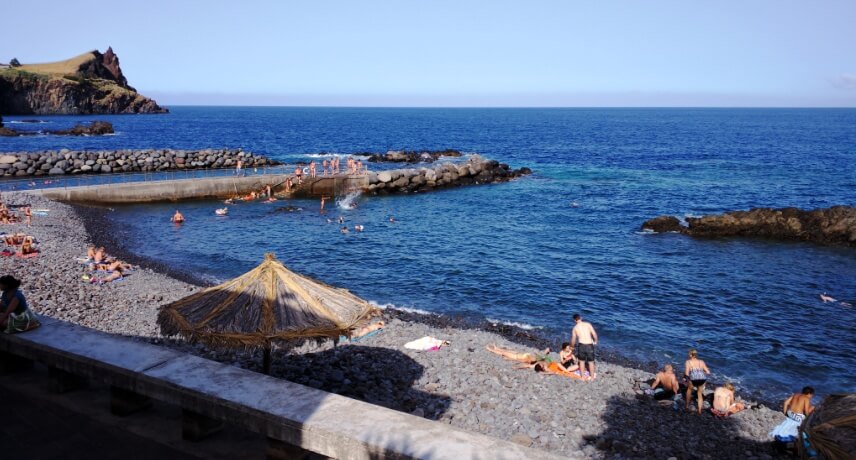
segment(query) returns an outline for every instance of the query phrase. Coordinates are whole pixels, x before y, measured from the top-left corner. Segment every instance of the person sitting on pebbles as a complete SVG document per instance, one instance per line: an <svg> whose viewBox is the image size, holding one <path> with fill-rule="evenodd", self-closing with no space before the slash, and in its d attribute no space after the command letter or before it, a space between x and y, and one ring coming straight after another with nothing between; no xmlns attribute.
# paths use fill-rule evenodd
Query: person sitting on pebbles
<svg viewBox="0 0 856 460"><path fill-rule="evenodd" d="M32 236L26 236L21 246L20 250L18 254L21 257L31 257L35 256L39 252L34 244L34 240Z"/></svg>
<svg viewBox="0 0 856 460"><path fill-rule="evenodd" d="M654 399L658 401L673 399L680 392L679 388L679 384L672 365L670 364L665 364L662 371L657 373L654 380L651 385L651 389Z"/></svg>
<svg viewBox="0 0 856 460"><path fill-rule="evenodd" d="M569 371L573 372L579 370L578 360L576 358L573 353L573 348L569 342L564 342L561 349L559 353L560 363Z"/></svg>
<svg viewBox="0 0 856 460"><path fill-rule="evenodd" d="M717 388L714 392L714 400L710 411L716 416L725 417L739 412L745 409L745 404L735 401L734 385L729 382L724 385Z"/></svg>

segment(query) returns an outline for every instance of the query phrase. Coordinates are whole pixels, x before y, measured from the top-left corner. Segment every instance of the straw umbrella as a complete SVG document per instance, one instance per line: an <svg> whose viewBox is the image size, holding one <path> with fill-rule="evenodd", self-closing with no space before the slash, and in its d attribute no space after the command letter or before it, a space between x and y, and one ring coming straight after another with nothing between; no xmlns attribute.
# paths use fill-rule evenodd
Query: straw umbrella
<svg viewBox="0 0 856 460"><path fill-rule="evenodd" d="M264 372L269 373L272 342L308 338L337 338L341 335L347 335L376 311L369 303L346 290L334 287L290 271L269 252L260 265L243 275L219 285L209 288L162 307L158 317L158 324L165 335L183 335L192 341L220 347L241 348L264 348Z"/></svg>
<svg viewBox="0 0 856 460"><path fill-rule="evenodd" d="M808 440L819 455L818 458L833 460L841 460L852 459L856 449L856 393L849 394L835 394L827 396L806 419L800 428L800 433L807 434ZM802 442L798 440L796 444L801 458L806 459L811 457Z"/></svg>

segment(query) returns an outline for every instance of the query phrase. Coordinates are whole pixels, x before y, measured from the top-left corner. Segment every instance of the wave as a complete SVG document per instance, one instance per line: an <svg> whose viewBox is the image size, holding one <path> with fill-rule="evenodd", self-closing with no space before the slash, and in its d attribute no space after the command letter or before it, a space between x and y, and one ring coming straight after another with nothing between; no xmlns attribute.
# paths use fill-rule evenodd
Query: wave
<svg viewBox="0 0 856 460"><path fill-rule="evenodd" d="M491 323L495 326L499 324L515 327L525 330L540 330L544 328L543 326L536 326L525 323L495 319L488 317L485 320Z"/></svg>
<svg viewBox="0 0 856 460"><path fill-rule="evenodd" d="M14 120L7 120L9 121L5 121L2 123L9 124L46 124L50 123L49 121L39 120L30 121Z"/></svg>
<svg viewBox="0 0 856 460"><path fill-rule="evenodd" d="M415 314L430 316L443 316L439 314L415 308L398 306L390 303L384 304L380 304L374 301L368 301L371 305L382 310L391 309L405 312Z"/></svg>

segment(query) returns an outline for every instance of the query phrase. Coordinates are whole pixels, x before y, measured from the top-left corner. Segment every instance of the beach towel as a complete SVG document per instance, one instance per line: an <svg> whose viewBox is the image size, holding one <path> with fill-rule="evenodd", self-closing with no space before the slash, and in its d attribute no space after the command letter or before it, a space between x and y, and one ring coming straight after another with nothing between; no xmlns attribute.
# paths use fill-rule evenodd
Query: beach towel
<svg viewBox="0 0 856 460"><path fill-rule="evenodd" d="M426 336L419 339L409 342L405 344L405 348L410 349L422 351L428 351L439 350L441 346L449 343L429 336Z"/></svg>
<svg viewBox="0 0 856 460"><path fill-rule="evenodd" d="M358 337L349 338L343 335L339 335L339 341L357 342L363 339L369 338L377 335L384 329L380 328L370 332L362 336Z"/></svg>
<svg viewBox="0 0 856 460"><path fill-rule="evenodd" d="M35 252L24 255L25 254L16 253L15 256L19 258L23 258L25 259L37 257L39 254L38 252Z"/></svg>
<svg viewBox="0 0 856 460"><path fill-rule="evenodd" d="M798 429L805 417L803 414L795 413L788 411L786 419L772 430L768 435L772 437L776 440L782 442L792 442L796 440L798 435Z"/></svg>

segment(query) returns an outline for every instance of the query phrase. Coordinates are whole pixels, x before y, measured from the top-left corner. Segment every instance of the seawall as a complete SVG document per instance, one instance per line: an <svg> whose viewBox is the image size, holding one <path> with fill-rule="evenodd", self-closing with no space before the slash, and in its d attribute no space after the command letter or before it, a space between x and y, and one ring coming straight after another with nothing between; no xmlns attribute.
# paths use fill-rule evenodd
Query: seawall
<svg viewBox="0 0 856 460"><path fill-rule="evenodd" d="M190 150L157 149L137 150L85 151L74 151L63 149L56 151L30 152L7 152L0 155L0 175L8 177L46 176L44 175L59 176L69 174L92 174L200 169L234 168L239 158L246 168L260 167L279 163L258 155L238 149L212 149Z"/></svg>
<svg viewBox="0 0 856 460"><path fill-rule="evenodd" d="M305 177L300 185L293 175L282 174L216 177L124 183L70 187L60 187L34 190L30 192L55 200L83 204L123 204L194 199L221 199L245 196L254 191L260 191L269 186L279 198L304 198L335 197L357 190L370 194L388 194L425 192L437 189L461 186L505 182L532 172L525 167L514 171L507 165L475 156L463 163L447 163L436 165L432 168L409 168L354 175L341 174L331 176ZM285 183L290 177L295 186L288 191Z"/></svg>

